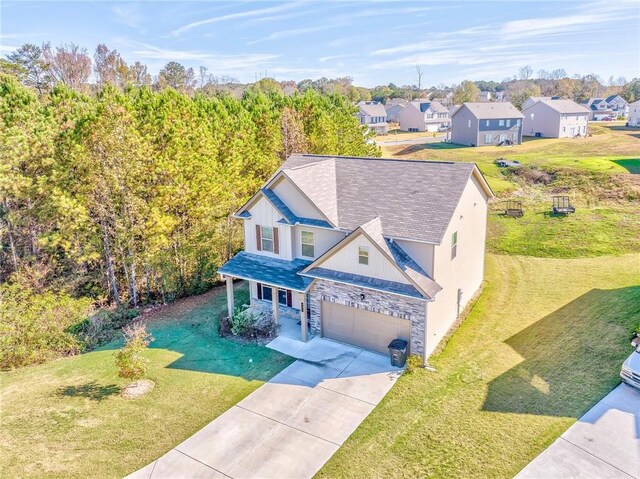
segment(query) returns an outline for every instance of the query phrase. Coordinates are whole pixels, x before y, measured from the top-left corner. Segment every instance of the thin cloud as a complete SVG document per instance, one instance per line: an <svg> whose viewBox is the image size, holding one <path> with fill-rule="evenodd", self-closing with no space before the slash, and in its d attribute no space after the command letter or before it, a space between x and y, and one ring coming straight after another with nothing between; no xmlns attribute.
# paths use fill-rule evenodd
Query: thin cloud
<svg viewBox="0 0 640 479"><path fill-rule="evenodd" d="M291 10L301 5L301 1L294 3L282 4L272 7L264 8L228 14L197 21L187 24L171 32L171 37L177 37L191 29L206 25L232 20L255 17L263 16Z"/></svg>
<svg viewBox="0 0 640 479"><path fill-rule="evenodd" d="M337 25L324 25L322 26L311 27L286 30L278 31L274 32L267 36L263 38L251 41L246 44L250 45L266 41L279 39L302 35L315 32L337 27Z"/></svg>

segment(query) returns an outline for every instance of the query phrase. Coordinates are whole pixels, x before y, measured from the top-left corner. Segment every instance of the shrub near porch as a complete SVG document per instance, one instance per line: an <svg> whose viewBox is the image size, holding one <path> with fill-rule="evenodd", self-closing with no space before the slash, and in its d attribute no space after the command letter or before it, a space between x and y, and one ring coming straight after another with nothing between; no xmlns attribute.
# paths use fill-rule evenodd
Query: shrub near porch
<svg viewBox="0 0 640 479"><path fill-rule="evenodd" d="M150 360L149 377L157 383L151 394L134 401L122 399L118 392L128 381L117 377L113 353L122 343L111 343L98 351L0 374L0 423L0 469L2 477L121 477L153 461L235 404L292 362L291 358L261 346L240 344L219 338L215 318L226 312L226 297L223 289L176 303L152 315L147 327L154 339L145 355ZM237 285L236 294L237 305L248 301L247 286Z"/></svg>

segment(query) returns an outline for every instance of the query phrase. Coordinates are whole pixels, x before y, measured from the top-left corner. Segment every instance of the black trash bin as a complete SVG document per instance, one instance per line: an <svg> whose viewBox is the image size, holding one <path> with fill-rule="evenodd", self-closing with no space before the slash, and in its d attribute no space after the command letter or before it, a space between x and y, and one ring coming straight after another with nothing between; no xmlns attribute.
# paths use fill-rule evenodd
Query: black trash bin
<svg viewBox="0 0 640 479"><path fill-rule="evenodd" d="M388 346L391 364L392 366L399 367L404 367L407 359L407 349L408 345L407 341L400 339L395 339L390 342Z"/></svg>

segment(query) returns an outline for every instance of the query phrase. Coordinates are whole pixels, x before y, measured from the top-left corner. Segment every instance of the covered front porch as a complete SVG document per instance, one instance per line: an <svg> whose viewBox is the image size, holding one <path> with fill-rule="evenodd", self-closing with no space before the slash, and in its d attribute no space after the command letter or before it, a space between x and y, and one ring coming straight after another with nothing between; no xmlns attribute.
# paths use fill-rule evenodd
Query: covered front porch
<svg viewBox="0 0 640 479"><path fill-rule="evenodd" d="M226 281L226 287L228 314L233 316L234 300L233 279L241 279L249 282L250 296L250 308L265 314L270 314L273 320L278 327L278 334L292 339L296 339L305 342L310 338L307 292L312 280L297 274L311 262L297 259L290 261L245 252L241 252L218 270Z"/></svg>

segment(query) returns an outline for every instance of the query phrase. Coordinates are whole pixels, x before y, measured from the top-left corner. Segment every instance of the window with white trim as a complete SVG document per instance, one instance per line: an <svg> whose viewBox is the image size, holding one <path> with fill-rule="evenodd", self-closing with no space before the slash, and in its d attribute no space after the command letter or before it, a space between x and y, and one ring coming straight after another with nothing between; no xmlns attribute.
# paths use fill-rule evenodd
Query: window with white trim
<svg viewBox="0 0 640 479"><path fill-rule="evenodd" d="M359 264L368 265L369 263L369 247L359 246L358 249L358 260Z"/></svg>
<svg viewBox="0 0 640 479"><path fill-rule="evenodd" d="M274 228L266 226L260 226L261 251L274 252Z"/></svg>
<svg viewBox="0 0 640 479"><path fill-rule="evenodd" d="M471 121L469 118L468 123L468 128L471 128Z"/></svg>
<svg viewBox="0 0 640 479"><path fill-rule="evenodd" d="M500 127L501 126L504 126L505 125L505 121L506 120L500 119L498 123Z"/></svg>
<svg viewBox="0 0 640 479"><path fill-rule="evenodd" d="M451 258L452 260L456 258L457 254L457 244L458 240L457 231L452 234L451 239Z"/></svg>
<svg viewBox="0 0 640 479"><path fill-rule="evenodd" d="M314 236L312 232L306 231L301 231L301 252L302 256L311 258L315 257L314 250Z"/></svg>
<svg viewBox="0 0 640 479"><path fill-rule="evenodd" d="M485 144L489 144L492 143L492 134L490 133L486 133L484 136L484 142Z"/></svg>
<svg viewBox="0 0 640 479"><path fill-rule="evenodd" d="M510 127L511 125L511 121L512 120L508 119L506 121L506 127Z"/></svg>

